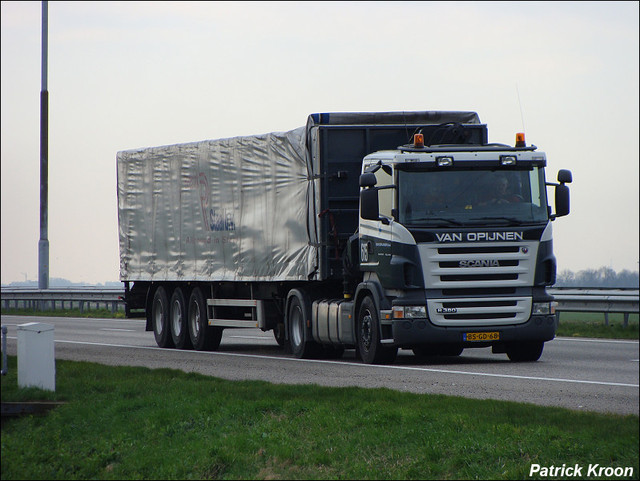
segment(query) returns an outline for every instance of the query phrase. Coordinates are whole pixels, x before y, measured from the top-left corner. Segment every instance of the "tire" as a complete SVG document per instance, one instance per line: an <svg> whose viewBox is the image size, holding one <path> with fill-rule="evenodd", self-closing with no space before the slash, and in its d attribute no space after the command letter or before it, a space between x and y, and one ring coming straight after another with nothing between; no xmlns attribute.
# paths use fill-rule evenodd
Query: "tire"
<svg viewBox="0 0 640 481"><path fill-rule="evenodd" d="M194 349L201 351L218 349L221 340L223 329L219 327L212 327L208 326L208 320L206 302L199 287L195 287L190 295L187 312L188 312L188 330L190 339Z"/></svg>
<svg viewBox="0 0 640 481"><path fill-rule="evenodd" d="M178 287L174 290L169 303L170 308L169 317L169 322L173 344L179 349L187 349L191 348L191 342L188 330L187 315L187 308L184 295L182 289Z"/></svg>
<svg viewBox="0 0 640 481"><path fill-rule="evenodd" d="M286 340L284 323L278 323L274 329L273 328L274 337L279 346L282 347L285 345L285 340Z"/></svg>
<svg viewBox="0 0 640 481"><path fill-rule="evenodd" d="M544 345L544 341L531 341L527 342L518 342L510 343L506 348L506 352L509 359L513 362L535 362L540 358L543 351Z"/></svg>
<svg viewBox="0 0 640 481"><path fill-rule="evenodd" d="M298 292L292 296L289 306L287 319L287 323L289 330L289 340L292 354L299 359L312 358L318 355L320 346L310 339L310 334L306 326L306 321L308 318L308 312L306 304Z"/></svg>
<svg viewBox="0 0 640 481"><path fill-rule="evenodd" d="M151 321L156 342L159 347L164 348L168 348L173 347L173 343L170 330L169 321L169 304L165 288L163 286L159 286L155 291L151 309Z"/></svg>
<svg viewBox="0 0 640 481"><path fill-rule="evenodd" d="M357 332L358 352L363 362L367 364L375 364L390 363L394 361L397 355L398 348L383 346L380 342L380 326L378 313L374 302L371 297L367 296L363 301L358 312Z"/></svg>

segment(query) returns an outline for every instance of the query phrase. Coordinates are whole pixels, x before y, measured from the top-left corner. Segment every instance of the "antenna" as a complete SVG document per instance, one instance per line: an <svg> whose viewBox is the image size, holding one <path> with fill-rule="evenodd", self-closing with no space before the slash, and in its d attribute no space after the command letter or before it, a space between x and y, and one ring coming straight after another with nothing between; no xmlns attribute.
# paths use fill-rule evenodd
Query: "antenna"
<svg viewBox="0 0 640 481"><path fill-rule="evenodd" d="M521 103L518 85L516 82L516 88L519 105L520 112L522 125L522 131L525 132L526 132L524 120L522 105Z"/></svg>

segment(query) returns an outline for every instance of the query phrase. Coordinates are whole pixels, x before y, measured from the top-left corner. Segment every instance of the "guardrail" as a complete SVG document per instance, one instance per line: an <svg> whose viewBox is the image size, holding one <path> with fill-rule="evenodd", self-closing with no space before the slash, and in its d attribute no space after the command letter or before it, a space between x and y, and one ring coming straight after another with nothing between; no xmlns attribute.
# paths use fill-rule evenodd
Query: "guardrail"
<svg viewBox="0 0 640 481"><path fill-rule="evenodd" d="M32 288L13 288L1 287L2 306L6 309L15 308L31 309L35 311L43 311L78 307L83 314L85 307L88 311L93 307L99 309L101 305L113 313L119 310L124 310L124 288L118 287L99 287L90 286L86 287L62 288L52 288L44 290Z"/></svg>
<svg viewBox="0 0 640 481"><path fill-rule="evenodd" d="M549 293L554 296L558 304L557 308L558 320L561 312L600 312L604 313L605 326L609 324L609 313L623 313L623 326L628 326L629 314L639 312L639 289L629 288L585 288L566 287L562 288L552 288L548 289Z"/></svg>
<svg viewBox="0 0 640 481"><path fill-rule="evenodd" d="M76 304L83 313L85 308L90 309L92 305L98 308L102 305L113 312L124 308L124 288L116 287L96 287L52 288L44 290L29 288L13 288L1 287L1 294L2 304L5 309L16 308L23 308L37 310L54 310L58 307L64 309L66 304L71 310ZM551 288L547 291L555 297L558 303L557 310L558 315L562 312L603 312L605 317L605 325L609 322L608 313L624 313L624 326L628 325L629 313L639 313L639 289L627 289L571 288Z"/></svg>

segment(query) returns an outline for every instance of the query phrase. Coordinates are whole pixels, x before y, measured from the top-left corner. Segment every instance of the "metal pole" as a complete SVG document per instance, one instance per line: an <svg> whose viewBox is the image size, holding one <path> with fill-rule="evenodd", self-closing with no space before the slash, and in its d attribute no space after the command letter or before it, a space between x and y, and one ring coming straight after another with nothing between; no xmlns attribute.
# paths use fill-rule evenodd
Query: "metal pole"
<svg viewBox="0 0 640 481"><path fill-rule="evenodd" d="M47 55L48 25L48 2L43 0L42 5L42 87L40 97L41 114L40 123L40 237L38 246L39 260L39 289L49 289L49 252L48 229L48 101L47 78Z"/></svg>

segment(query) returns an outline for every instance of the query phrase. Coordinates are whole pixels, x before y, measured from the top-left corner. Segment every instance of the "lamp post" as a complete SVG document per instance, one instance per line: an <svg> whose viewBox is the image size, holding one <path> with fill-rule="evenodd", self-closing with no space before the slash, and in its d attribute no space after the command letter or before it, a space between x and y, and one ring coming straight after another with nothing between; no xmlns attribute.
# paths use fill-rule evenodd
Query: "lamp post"
<svg viewBox="0 0 640 481"><path fill-rule="evenodd" d="M40 214L40 237L38 246L39 262L39 289L49 289L49 252L48 229L48 101L47 78L47 57L48 23L48 1L42 1L42 84L40 98Z"/></svg>

